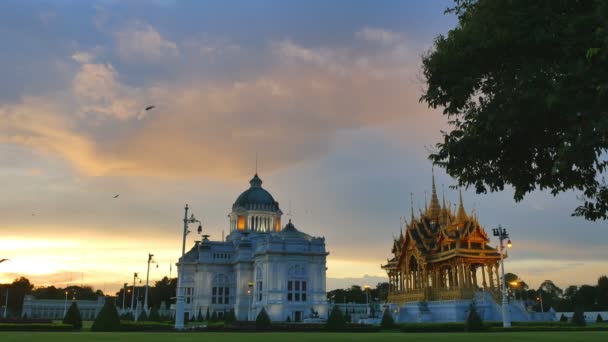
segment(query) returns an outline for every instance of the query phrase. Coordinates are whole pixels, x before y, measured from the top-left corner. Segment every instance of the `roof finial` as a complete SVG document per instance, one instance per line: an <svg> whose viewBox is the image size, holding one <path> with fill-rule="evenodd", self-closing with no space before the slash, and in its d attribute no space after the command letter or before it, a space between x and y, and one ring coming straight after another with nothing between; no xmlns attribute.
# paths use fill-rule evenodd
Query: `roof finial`
<svg viewBox="0 0 608 342"><path fill-rule="evenodd" d="M258 172L258 152L256 151L255 167L255 173L257 176Z"/></svg>
<svg viewBox="0 0 608 342"><path fill-rule="evenodd" d="M456 218L457 223L464 223L467 219L466 211L465 210L463 205L462 192L460 188L459 189L459 205L457 215L457 220Z"/></svg>
<svg viewBox="0 0 608 342"><path fill-rule="evenodd" d="M414 216L413 203L413 193L410 193L411 201L411 222L414 222L415 218Z"/></svg>
<svg viewBox="0 0 608 342"><path fill-rule="evenodd" d="M424 192L425 196L425 213L429 212L428 211L427 200L427 193L426 191Z"/></svg>
<svg viewBox="0 0 608 342"><path fill-rule="evenodd" d="M432 192L430 205L429 212L431 219L438 219L440 214L441 210L439 203L438 197L436 192L436 188L434 174L434 169L432 169Z"/></svg>

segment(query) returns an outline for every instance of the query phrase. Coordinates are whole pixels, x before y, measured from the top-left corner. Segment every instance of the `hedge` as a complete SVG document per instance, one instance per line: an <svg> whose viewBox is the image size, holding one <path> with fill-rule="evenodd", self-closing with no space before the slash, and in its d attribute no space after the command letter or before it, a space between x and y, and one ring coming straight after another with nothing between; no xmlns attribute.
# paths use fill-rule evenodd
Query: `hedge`
<svg viewBox="0 0 608 342"><path fill-rule="evenodd" d="M145 322L141 322L121 321L120 331L129 332L156 332L171 331L174 329L174 325L170 323L155 322L149 321Z"/></svg>
<svg viewBox="0 0 608 342"><path fill-rule="evenodd" d="M26 324L4 323L0 323L0 331L24 331L22 332L31 331L59 332L71 331L75 330L71 324L41 324L37 323L31 324Z"/></svg>

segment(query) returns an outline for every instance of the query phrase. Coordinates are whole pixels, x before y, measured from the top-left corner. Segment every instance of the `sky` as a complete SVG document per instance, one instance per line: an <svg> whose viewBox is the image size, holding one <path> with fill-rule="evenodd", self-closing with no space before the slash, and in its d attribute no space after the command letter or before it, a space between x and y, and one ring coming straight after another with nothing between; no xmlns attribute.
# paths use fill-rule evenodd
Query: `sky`
<svg viewBox="0 0 608 342"><path fill-rule="evenodd" d="M420 67L422 55L430 50L434 38L456 26L456 18L444 12L450 1L225 1L9 0L0 2L0 172L0 258L12 259L0 265L0 283L25 275L38 286L91 285L110 293L132 279L133 272L145 273L148 253L153 253L157 262L149 274L152 281L177 273L173 264L180 255L183 208L186 202L214 240L228 232L227 214L255 171L257 154L259 177L300 231L326 238L328 290L356 285L373 285L387 279L379 266L389 258L393 237L399 235L402 216L409 216L411 192L416 209L424 206L425 191L431 193L431 165L427 157L448 127L440 109L431 109L419 101L425 86ZM608 272L605 244L608 234L605 222L589 222L569 215L580 203L574 191L556 197L537 191L515 204L512 191L478 195L464 188L464 204L469 212L474 208L487 232L500 224L509 230L514 246L504 267L534 287L549 278L562 287L573 284L595 284L598 277ZM446 189L446 199L456 204L455 181L435 168L436 183ZM197 237L190 234L189 247Z"/></svg>

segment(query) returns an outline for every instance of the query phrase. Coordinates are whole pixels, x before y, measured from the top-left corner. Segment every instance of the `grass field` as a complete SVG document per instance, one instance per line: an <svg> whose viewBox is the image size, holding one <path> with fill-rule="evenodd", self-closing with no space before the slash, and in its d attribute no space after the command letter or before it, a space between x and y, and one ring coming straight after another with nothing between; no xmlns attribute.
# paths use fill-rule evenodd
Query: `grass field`
<svg viewBox="0 0 608 342"><path fill-rule="evenodd" d="M385 333L354 334L350 333L93 333L89 332L75 333L34 333L18 332L8 333L0 333L0 341L7 342L39 341L50 342L90 341L97 342L104 341L155 342L166 341L179 342L198 341L231 342L235 341L242 342L294 342L307 341L320 342L329 341L348 342L367 341L390 342L394 341L449 342L487 342L518 341L583 342L608 341L608 332L523 332L501 333L427 333L423 334Z"/></svg>

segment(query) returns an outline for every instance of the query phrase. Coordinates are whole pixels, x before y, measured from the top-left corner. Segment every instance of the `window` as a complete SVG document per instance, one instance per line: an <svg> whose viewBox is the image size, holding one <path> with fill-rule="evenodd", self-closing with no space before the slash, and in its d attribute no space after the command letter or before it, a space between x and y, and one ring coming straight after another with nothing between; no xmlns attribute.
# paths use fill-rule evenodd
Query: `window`
<svg viewBox="0 0 608 342"><path fill-rule="evenodd" d="M186 304L190 304L192 302L193 292L194 289L190 287L186 287L188 288L185 288L185 300Z"/></svg>
<svg viewBox="0 0 608 342"><path fill-rule="evenodd" d="M287 300L291 302L293 301L298 302L304 302L307 300L307 296L306 292L307 288L307 282L303 280L289 280L287 286L288 289Z"/></svg>
<svg viewBox="0 0 608 342"><path fill-rule="evenodd" d="M237 226L238 230L244 230L245 228L245 217L243 215L239 215L237 219Z"/></svg>
<svg viewBox="0 0 608 342"><path fill-rule="evenodd" d="M262 281L258 281L257 284L257 288L256 288L258 296L258 301L262 301L263 296L262 292L263 288L263 283Z"/></svg>
<svg viewBox="0 0 608 342"><path fill-rule="evenodd" d="M219 287L215 286L213 287L212 288L212 304L230 304L230 288L228 287Z"/></svg>

